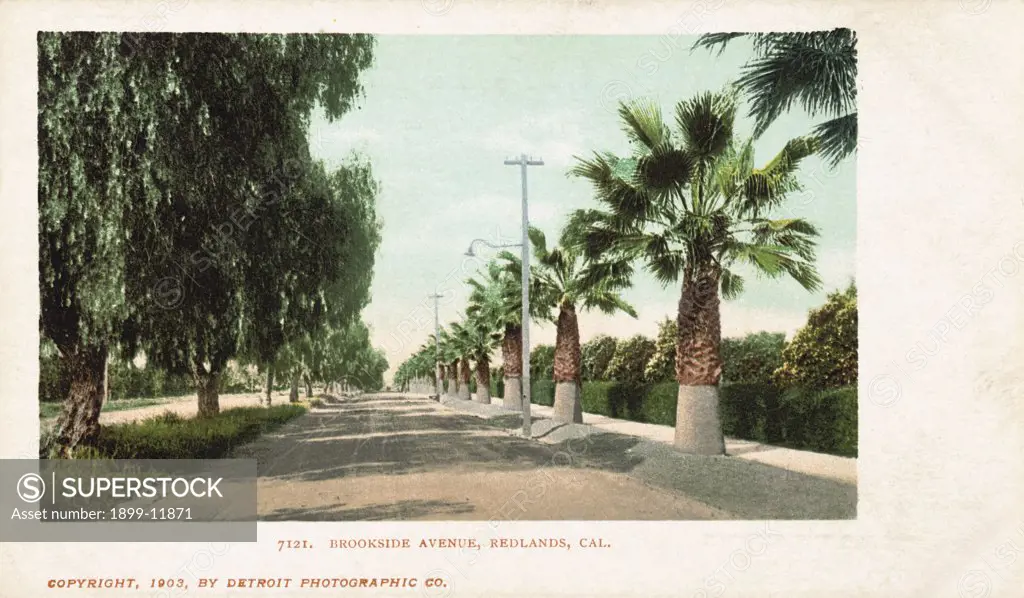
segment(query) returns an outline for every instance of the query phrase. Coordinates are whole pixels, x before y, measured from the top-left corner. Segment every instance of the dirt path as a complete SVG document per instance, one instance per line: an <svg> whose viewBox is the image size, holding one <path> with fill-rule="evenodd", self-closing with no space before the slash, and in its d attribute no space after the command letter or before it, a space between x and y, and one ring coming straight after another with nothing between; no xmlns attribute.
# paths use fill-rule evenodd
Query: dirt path
<svg viewBox="0 0 1024 598"><path fill-rule="evenodd" d="M167 411L171 411L183 417L194 417L198 409L197 397L192 395L176 398L166 403L133 409L105 412L100 414L100 423L106 425L139 421L162 414ZM219 396L219 403L221 410L237 407L258 406L263 395L259 393L244 393L242 394L223 394ZM288 402L288 392L276 392L272 398L273 404L284 404Z"/></svg>
<svg viewBox="0 0 1024 598"><path fill-rule="evenodd" d="M260 475L258 502L262 520L639 520L719 519L733 516L681 494L644 484L623 474L623 464L511 436L501 418L484 419L448 409L432 400L398 395L370 395L331 403L234 452L233 457L258 459Z"/></svg>

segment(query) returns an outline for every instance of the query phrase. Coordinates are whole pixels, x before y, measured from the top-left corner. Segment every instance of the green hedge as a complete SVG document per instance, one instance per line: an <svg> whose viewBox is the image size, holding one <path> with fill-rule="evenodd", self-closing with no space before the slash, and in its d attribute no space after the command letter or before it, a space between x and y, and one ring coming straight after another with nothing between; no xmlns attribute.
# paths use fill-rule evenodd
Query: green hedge
<svg viewBox="0 0 1024 598"><path fill-rule="evenodd" d="M303 405L288 404L269 407L244 407L228 409L210 418L183 418L170 411L138 423L102 426L92 457L118 459L210 459L224 457L233 447L246 443L304 413L306 409Z"/></svg>
<svg viewBox="0 0 1024 598"><path fill-rule="evenodd" d="M555 384L553 380L531 380L531 389L530 387L531 403L546 406L553 406L554 402Z"/></svg>
<svg viewBox="0 0 1024 598"><path fill-rule="evenodd" d="M799 449L853 457L857 456L857 389L853 386L823 391L812 391L796 388L784 392L771 385L745 384L726 384L720 388L720 411L724 433L730 437L750 440ZM601 381L583 383L581 399L583 411L638 422L674 426L678 387L677 383L637 384ZM554 381L542 380L532 383L532 403L542 405L553 405Z"/></svg>

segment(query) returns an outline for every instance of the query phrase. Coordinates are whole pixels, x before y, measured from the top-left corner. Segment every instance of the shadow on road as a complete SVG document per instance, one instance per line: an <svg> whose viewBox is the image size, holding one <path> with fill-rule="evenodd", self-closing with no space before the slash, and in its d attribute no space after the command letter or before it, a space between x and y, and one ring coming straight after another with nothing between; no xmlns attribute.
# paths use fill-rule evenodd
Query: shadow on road
<svg viewBox="0 0 1024 598"><path fill-rule="evenodd" d="M343 504L326 507L294 508L278 509L262 518L268 521L364 521L405 520L436 516L455 515L473 512L473 506L466 502L458 502L431 500L407 500L393 503L379 504L348 508Z"/></svg>

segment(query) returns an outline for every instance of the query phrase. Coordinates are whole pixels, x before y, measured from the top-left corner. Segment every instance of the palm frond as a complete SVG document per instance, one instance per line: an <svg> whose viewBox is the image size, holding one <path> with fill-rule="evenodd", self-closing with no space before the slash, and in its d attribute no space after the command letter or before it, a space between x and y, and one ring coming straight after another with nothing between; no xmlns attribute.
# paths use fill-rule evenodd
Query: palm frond
<svg viewBox="0 0 1024 598"><path fill-rule="evenodd" d="M720 282L721 290L722 294L725 299L733 299L739 296L744 291L744 281L742 277L734 273L728 269L723 269L721 273Z"/></svg>
<svg viewBox="0 0 1024 598"><path fill-rule="evenodd" d="M541 263L548 259L549 253L547 248L546 237L544 233L539 229L531 226L528 231L528 236L532 246L534 255Z"/></svg>
<svg viewBox="0 0 1024 598"><path fill-rule="evenodd" d="M782 150L762 169L754 169L743 183L742 195L739 199L742 203L740 209L742 213L757 217L780 204L788 194L801 189L795 174L802 160L817 151L820 142L814 137L803 137L790 140Z"/></svg>
<svg viewBox="0 0 1024 598"><path fill-rule="evenodd" d="M609 290L601 290L593 293L586 296L582 304L585 309L597 309L606 314L613 314L619 311L629 314L633 318L639 317L634 307L623 299L620 294Z"/></svg>
<svg viewBox="0 0 1024 598"><path fill-rule="evenodd" d="M634 176L634 183L637 187L649 189L658 192L670 192L686 186L693 174L696 163L696 158L688 152L676 148L669 144L661 144L653 147L651 151L639 158Z"/></svg>
<svg viewBox="0 0 1024 598"><path fill-rule="evenodd" d="M736 111L736 99L734 94L726 92L713 93L709 92L688 100L682 101L677 105L676 112L677 124L682 134L687 151L699 162L709 162L725 150L732 138Z"/></svg>
<svg viewBox="0 0 1024 598"><path fill-rule="evenodd" d="M655 250L649 248L645 256L645 266L648 271L652 273L659 282L663 285L667 285L677 281L682 270L685 264L685 256L683 252L676 250L666 250L661 251Z"/></svg>
<svg viewBox="0 0 1024 598"><path fill-rule="evenodd" d="M852 111L856 100L856 37L849 29L838 29L833 31L796 34L766 39L762 56L745 67L743 76L736 83L750 98L752 116L756 119L755 135L759 137L777 117L797 103L812 116L821 113L838 116Z"/></svg>
<svg viewBox="0 0 1024 598"><path fill-rule="evenodd" d="M620 117L624 124L622 128L629 139L650 149L668 142L670 137L670 133L663 120L660 108L655 102L647 99L639 99L628 103L621 103L618 112Z"/></svg>
<svg viewBox="0 0 1024 598"><path fill-rule="evenodd" d="M856 151L858 134L857 112L853 112L825 122L816 126L813 132L820 144L820 154L834 168L839 162Z"/></svg>
<svg viewBox="0 0 1024 598"><path fill-rule="evenodd" d="M700 48L705 48L709 50L714 50L717 46L718 56L724 51L726 46L733 40L737 38L750 35L749 33L742 33L735 32L731 33L717 33L701 35L691 48L691 51Z"/></svg>

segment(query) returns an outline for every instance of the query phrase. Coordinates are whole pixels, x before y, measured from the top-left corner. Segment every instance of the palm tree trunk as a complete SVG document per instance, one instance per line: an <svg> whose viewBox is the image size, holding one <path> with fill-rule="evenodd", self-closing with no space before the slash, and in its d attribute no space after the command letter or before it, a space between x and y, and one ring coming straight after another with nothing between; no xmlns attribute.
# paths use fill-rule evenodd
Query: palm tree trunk
<svg viewBox="0 0 1024 598"><path fill-rule="evenodd" d="M476 381L477 391L475 397L476 402L484 404L490 404L491 400L490 389L490 371L488 358L485 356L477 360L476 367Z"/></svg>
<svg viewBox="0 0 1024 598"><path fill-rule="evenodd" d="M448 381L447 396L451 399L458 399L458 394L457 387L458 383L457 366L457 361L453 361L448 366Z"/></svg>
<svg viewBox="0 0 1024 598"><path fill-rule="evenodd" d="M707 267L695 271L686 269L677 315L678 331L676 350L676 376L679 384L674 445L685 452L708 455L720 455L726 452L719 411L719 384L722 368L720 352L721 332L720 320L719 271L716 267Z"/></svg>
<svg viewBox="0 0 1024 598"><path fill-rule="evenodd" d="M93 443L98 435L100 427L98 421L103 402L106 396L107 350L106 346L99 347L77 347L70 349L62 349L62 368L66 368L68 377L71 381L69 390L56 426L55 448L59 457L66 458L72 456L75 448Z"/></svg>
<svg viewBox="0 0 1024 598"><path fill-rule="evenodd" d="M522 330L519 325L506 324L502 347L504 370L504 384L503 407L507 409L522 410Z"/></svg>
<svg viewBox="0 0 1024 598"><path fill-rule="evenodd" d="M458 398L461 400L471 400L470 386L471 372L470 361L465 357L463 357L460 362L459 366L460 374L460 383L458 391Z"/></svg>
<svg viewBox="0 0 1024 598"><path fill-rule="evenodd" d="M577 316L574 305L565 303L560 306L559 316L556 325L556 340L554 356L554 380L556 384L553 413L553 421L568 423L582 423L582 410L580 400L581 351Z"/></svg>

